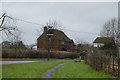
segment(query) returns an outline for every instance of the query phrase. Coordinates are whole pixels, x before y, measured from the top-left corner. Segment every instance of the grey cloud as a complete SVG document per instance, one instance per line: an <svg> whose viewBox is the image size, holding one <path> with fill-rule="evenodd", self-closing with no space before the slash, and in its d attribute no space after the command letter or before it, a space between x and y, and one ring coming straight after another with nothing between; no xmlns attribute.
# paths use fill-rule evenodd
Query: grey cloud
<svg viewBox="0 0 120 80"><path fill-rule="evenodd" d="M40 2L36 3L28 3L22 2L24 3L4 3L3 5L6 10L6 12L16 18L18 18L41 24L43 24L50 19L56 19L62 23L66 29L77 30L83 32L99 33L101 29L104 22L114 17L117 17L117 12L118 14L117 7L117 3L110 2L112 3L106 2L100 3L90 2L84 3L80 2L68 3L70 2L66 3L67 2L61 3L63 2L58 3L50 2L52 3L47 2L47 3ZM31 24L18 21L18 25L23 32L23 39L25 42L25 43L29 44L33 43L36 39L37 35L36 34L36 30L39 29L40 29L41 25L40 26ZM89 42L91 42L99 35L93 35L81 33L77 33L68 31L65 31L68 36L74 40L78 38ZM28 39L29 39L29 41L25 40Z"/></svg>

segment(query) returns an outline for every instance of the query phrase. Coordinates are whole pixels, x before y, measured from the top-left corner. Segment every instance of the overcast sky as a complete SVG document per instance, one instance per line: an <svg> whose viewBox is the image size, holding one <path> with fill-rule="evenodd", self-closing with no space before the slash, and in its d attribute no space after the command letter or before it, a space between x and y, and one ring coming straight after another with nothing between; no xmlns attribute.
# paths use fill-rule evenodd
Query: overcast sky
<svg viewBox="0 0 120 80"><path fill-rule="evenodd" d="M64 30L66 35L75 41L78 40L80 40L92 43L96 37L100 36L99 35L91 34L90 33L97 33L99 34L102 27L104 23L112 18L117 18L118 12L118 3L112 2L74 2L57 2L59 3L51 2L31 2L32 3L24 2L18 2L16 3L11 2L7 3L2 3L2 11L7 13L8 15L13 17L16 18L28 21L33 22L44 25L50 19L54 19L62 23L65 28L65 30ZM37 31L38 30L40 30L41 25L37 25L23 22L21 21L17 21L17 25L22 32L22 40L23 40L25 44L30 44L34 43L39 35ZM78 32L74 32L69 30L80 31ZM84 32L88 32L88 33L84 33ZM1 12L0 16L2 14Z"/></svg>

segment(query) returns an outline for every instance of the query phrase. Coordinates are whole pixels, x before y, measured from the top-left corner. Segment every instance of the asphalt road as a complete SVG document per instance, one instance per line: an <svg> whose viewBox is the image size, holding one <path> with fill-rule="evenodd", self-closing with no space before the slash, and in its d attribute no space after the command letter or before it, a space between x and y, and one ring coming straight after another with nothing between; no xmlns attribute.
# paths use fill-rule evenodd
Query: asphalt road
<svg viewBox="0 0 120 80"><path fill-rule="evenodd" d="M0 64L8 64L21 63L25 63L36 62L45 61L43 60L32 60L30 61L0 61Z"/></svg>

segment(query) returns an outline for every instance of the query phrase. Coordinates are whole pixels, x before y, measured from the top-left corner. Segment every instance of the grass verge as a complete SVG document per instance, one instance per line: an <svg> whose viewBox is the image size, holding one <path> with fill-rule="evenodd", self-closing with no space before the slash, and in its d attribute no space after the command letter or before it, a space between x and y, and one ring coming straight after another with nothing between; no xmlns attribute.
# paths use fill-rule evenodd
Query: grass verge
<svg viewBox="0 0 120 80"><path fill-rule="evenodd" d="M60 63L71 61L72 60L56 60L52 61L48 61L38 62L26 63L14 64L10 64L2 65L2 78L38 78L42 77L43 73L47 71L47 70Z"/></svg>
<svg viewBox="0 0 120 80"><path fill-rule="evenodd" d="M76 62L78 63L73 62L66 64L57 69L56 70L53 74L53 78L116 78L114 76L110 76L110 75L105 73L104 71L100 71L98 72L90 67L91 66L87 65L82 61L83 62Z"/></svg>

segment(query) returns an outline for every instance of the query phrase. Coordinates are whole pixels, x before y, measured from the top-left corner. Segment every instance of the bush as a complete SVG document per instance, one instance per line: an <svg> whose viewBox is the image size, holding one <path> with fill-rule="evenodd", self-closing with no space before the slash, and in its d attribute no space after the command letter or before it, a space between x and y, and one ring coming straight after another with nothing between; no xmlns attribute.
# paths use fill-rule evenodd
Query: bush
<svg viewBox="0 0 120 80"><path fill-rule="evenodd" d="M2 52L2 58L47 58L48 56L48 55L47 51L41 51L29 50L15 49L17 50L13 49L3 49ZM50 55L51 58L57 58L61 59L68 58L75 59L73 58L77 58L80 56L78 54L70 52L66 52L60 51L62 52L58 51L60 52L51 52Z"/></svg>

